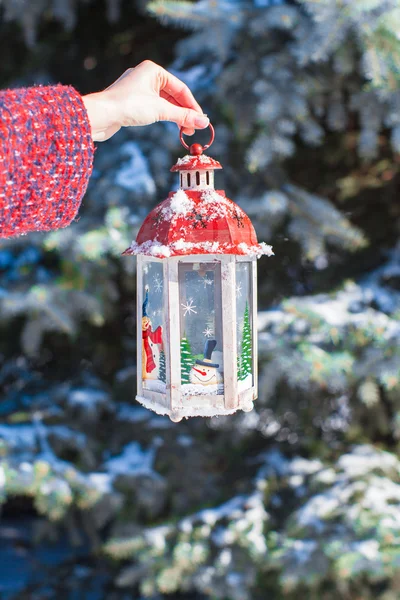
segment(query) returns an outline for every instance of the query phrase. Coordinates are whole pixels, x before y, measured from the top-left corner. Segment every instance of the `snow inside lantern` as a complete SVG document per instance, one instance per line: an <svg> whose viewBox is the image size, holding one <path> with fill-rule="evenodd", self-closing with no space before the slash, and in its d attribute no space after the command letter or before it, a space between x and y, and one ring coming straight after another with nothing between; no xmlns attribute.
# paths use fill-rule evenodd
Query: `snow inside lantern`
<svg viewBox="0 0 400 600"><path fill-rule="evenodd" d="M148 408L179 422L183 417L224 415L231 414L240 409L249 412L257 395L256 259L262 255L273 255L271 247L258 242L251 221L241 208L226 197L224 191L214 189L214 170L222 168L219 162L203 154L215 137L211 124L211 139L207 145L193 144L189 149L181 134L182 144L191 151L170 169L179 174L179 189L152 210L143 223L135 241L124 253L137 255L138 349L138 375L137 400Z"/></svg>

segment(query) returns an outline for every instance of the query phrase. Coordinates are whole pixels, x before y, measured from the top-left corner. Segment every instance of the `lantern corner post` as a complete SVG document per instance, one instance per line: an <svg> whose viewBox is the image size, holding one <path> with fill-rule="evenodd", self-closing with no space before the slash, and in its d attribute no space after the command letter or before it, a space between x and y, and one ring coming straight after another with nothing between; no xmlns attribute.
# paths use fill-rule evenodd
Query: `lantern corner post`
<svg viewBox="0 0 400 600"><path fill-rule="evenodd" d="M143 396L142 366L142 324L141 309L143 302L143 257L139 254L137 257L137 288L136 292L137 298L137 400Z"/></svg>
<svg viewBox="0 0 400 600"><path fill-rule="evenodd" d="M223 337L224 390L224 405L226 410L235 410L239 408L239 400L237 370L237 357L236 296L235 292L236 288L236 259L235 255L224 255L220 257L221 263L221 290Z"/></svg>
<svg viewBox="0 0 400 600"><path fill-rule="evenodd" d="M257 258L253 256L252 263L251 293L252 297L252 326L253 334L252 339L253 371L253 400L256 400L258 396L258 326L257 313L258 309L257 300Z"/></svg>
<svg viewBox="0 0 400 600"><path fill-rule="evenodd" d="M169 293L169 283L168 285L169 269L168 261L166 258L163 262L163 291L164 319L163 342L163 347L165 360L166 406L169 412L171 408L170 391L170 383L171 379L170 368L170 346L171 348L170 339L170 324L169 326L170 318Z"/></svg>
<svg viewBox="0 0 400 600"><path fill-rule="evenodd" d="M179 422L182 418L180 413L181 403L181 355L180 348L181 344L180 337L179 289L178 270L178 257L165 259L164 273L166 285L167 315L166 323L167 333L166 337L167 341L166 355L167 377L167 396L169 400L169 415L172 421Z"/></svg>

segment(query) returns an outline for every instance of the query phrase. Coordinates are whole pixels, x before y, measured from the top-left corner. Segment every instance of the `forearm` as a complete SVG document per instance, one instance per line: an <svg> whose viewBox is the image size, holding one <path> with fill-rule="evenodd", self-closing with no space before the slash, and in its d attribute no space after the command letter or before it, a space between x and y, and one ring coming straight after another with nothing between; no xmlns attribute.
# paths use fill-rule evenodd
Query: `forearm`
<svg viewBox="0 0 400 600"><path fill-rule="evenodd" d="M82 98L71 86L52 86L0 91L0 237L9 237L40 230L46 231L67 226L75 217L86 189L92 169L94 151L89 120Z"/></svg>

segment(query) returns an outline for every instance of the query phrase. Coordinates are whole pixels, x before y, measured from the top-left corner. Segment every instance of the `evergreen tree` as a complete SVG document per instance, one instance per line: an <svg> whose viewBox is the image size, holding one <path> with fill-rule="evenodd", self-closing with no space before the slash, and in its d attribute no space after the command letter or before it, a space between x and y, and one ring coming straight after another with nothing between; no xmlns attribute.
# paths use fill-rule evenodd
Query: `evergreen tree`
<svg viewBox="0 0 400 600"><path fill-rule="evenodd" d="M154 0L147 7L164 22L195 30L177 45L178 55L174 67L190 83L192 91L213 117L218 139L224 135L225 157L223 147L218 156L225 167L231 162L230 143L234 140L246 166L237 178L230 173L230 183L235 199L258 223L258 231L267 239L272 239L273 231L285 225L291 240L297 240L306 259L323 264L329 259L329 247L335 246L355 252L366 245L365 233L350 222L346 213L337 209L329 199L295 184L286 170L287 158L296 155L298 141L310 147L321 145L327 132L345 133L357 113L360 130L355 132L359 155L368 161L378 155L380 134L385 127L391 129L391 145L395 153L400 149L399 95L400 67L400 41L398 37L399 8L397 0L364 2L360 0L343 4L335 0L265 0L261 3L242 0L235 2L176 2L172 0ZM218 106L223 103L223 118L235 124L231 131L218 124ZM235 179L239 189L234 191ZM200 68L203 76L197 76Z"/></svg>
<svg viewBox="0 0 400 600"><path fill-rule="evenodd" d="M164 350L161 350L160 353L159 372L159 380L165 383L166 383L166 370L165 355Z"/></svg>
<svg viewBox="0 0 400 600"><path fill-rule="evenodd" d="M133 132L126 128L96 151L96 166L78 222L63 230L9 240L0 248L1 402L0 409L0 501L12 507L16 497L27 497L47 521L49 536L66 527L73 538L78 536L75 519L86 520L95 549L103 536L105 522L117 522L106 545L107 554L122 562L107 570L106 584L114 575L127 586L137 585L143 597L166 597L190 589L200 597L241 598L263 597L386 600L398 597L399 478L400 400L400 293L398 288L400 219L393 200L400 176L398 157L400 150L400 9L398 0L256 0L179 2L162 0L152 3L163 21L188 25L193 32L179 41L173 72L184 79L216 126L216 142L209 153L223 164L218 186L225 180L232 196L255 220L260 238L273 244L277 257L261 270L260 308L275 307L261 318L259 395L252 414L214 419L190 419L184 426L185 436L163 435L163 449L153 415L119 400L120 394L131 395L132 332L111 336L131 309L134 260L119 257L132 240L131 225L141 218L145 197L152 201L171 189L167 171L182 151L177 134L161 123ZM60 42L50 22L55 18L73 29L66 36L77 51L76 62L84 63L82 34L88 8L98 2L99 13L107 4L98 0L2 0L3 21L17 20L30 44L43 17L38 55L52 57ZM110 82L124 70L131 37L117 31L142 31L143 19L131 20L134 1L107 0L108 8L122 6L123 24L104 32L118 56L113 74L97 52L96 81ZM3 87L54 79L54 59L36 60L15 70L12 55L2 61ZM252 357L244 326L238 333L237 378L243 383ZM248 466L248 454L243 447L244 434L247 449L258 447L261 435L267 446L257 475ZM166 42L180 34L152 35L151 59L161 55L167 67ZM184 384L197 356L185 337L181 346ZM240 479L217 477L231 447ZM57 598L59 572L56 568L39 593ZM124 474L135 480L135 511L122 510L132 499L132 488L120 483ZM368 253L354 260L345 249L358 250L366 235L372 243ZM302 250L283 250L283 236L300 244ZM184 486L176 484L179 451L186 453L178 474ZM96 450L104 445L104 431L113 456ZM73 84L70 77L70 67L55 78ZM274 495L262 494L273 478ZM95 357L95 373L88 365L87 356ZM216 334L211 313L205 324ZM87 325L98 330L88 340ZM320 153L305 147L321 144ZM219 560L227 551L233 560ZM31 556L44 554L32 547ZM138 417L143 426L132 428ZM67 570L74 579L75 565ZM289 481L291 501L286 503ZM30 588L19 593L28 598Z"/></svg>
<svg viewBox="0 0 400 600"><path fill-rule="evenodd" d="M237 377L238 381L242 380L242 374L241 361L241 357L238 353L237 358Z"/></svg>
<svg viewBox="0 0 400 600"><path fill-rule="evenodd" d="M185 335L181 340L180 348L181 356L181 383L190 383L189 374L191 369L195 361L192 352L190 344Z"/></svg>
<svg viewBox="0 0 400 600"><path fill-rule="evenodd" d="M248 375L252 373L252 338L251 331L249 309L247 301L244 313L244 317L242 339L242 347L240 359L238 375L238 380L245 380Z"/></svg>
<svg viewBox="0 0 400 600"><path fill-rule="evenodd" d="M33 46L36 42L38 32L44 13L46 20L59 22L65 29L70 31L75 27L78 15L79 8L79 4L89 4L84 0L78 0L78 2L71 0L33 0L23 3L23 10L21 10L21 4L12 0L3 0L0 4L4 10L6 20L16 20L21 25L27 46ZM110 22L115 23L120 17L120 0L107 0L106 4L107 8L107 17Z"/></svg>

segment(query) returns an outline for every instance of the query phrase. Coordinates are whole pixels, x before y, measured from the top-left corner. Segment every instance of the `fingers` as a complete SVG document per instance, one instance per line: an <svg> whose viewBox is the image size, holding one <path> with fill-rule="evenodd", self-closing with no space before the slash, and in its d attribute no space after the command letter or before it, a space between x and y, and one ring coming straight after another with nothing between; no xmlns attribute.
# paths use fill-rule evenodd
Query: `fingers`
<svg viewBox="0 0 400 600"><path fill-rule="evenodd" d="M150 69L154 70L159 84L158 93L164 91L177 101L180 106L186 107L201 113L203 112L200 106L194 97L187 85L177 77L152 61L147 60L142 62L139 66L150 70Z"/></svg>
<svg viewBox="0 0 400 600"><path fill-rule="evenodd" d="M174 99L171 95L164 91L161 91L160 94L161 98L162 98L177 106L182 106L179 102Z"/></svg>
<svg viewBox="0 0 400 600"><path fill-rule="evenodd" d="M161 78L164 84L160 91L162 90L166 92L176 100L180 105L194 110L200 113L203 113L202 109L195 99L191 91L183 82L173 75L160 67L162 69Z"/></svg>
<svg viewBox="0 0 400 600"><path fill-rule="evenodd" d="M159 120L176 122L175 123L180 127L184 129L184 134L195 129L205 129L209 124L209 119L203 115L194 110L173 104L165 99L159 99Z"/></svg>
<svg viewBox="0 0 400 600"><path fill-rule="evenodd" d="M163 91L160 94L160 96L169 102L175 105L176 106L180 106L180 104L171 96L167 93ZM192 135L195 133L195 129L193 129L183 128L182 130L185 135Z"/></svg>

